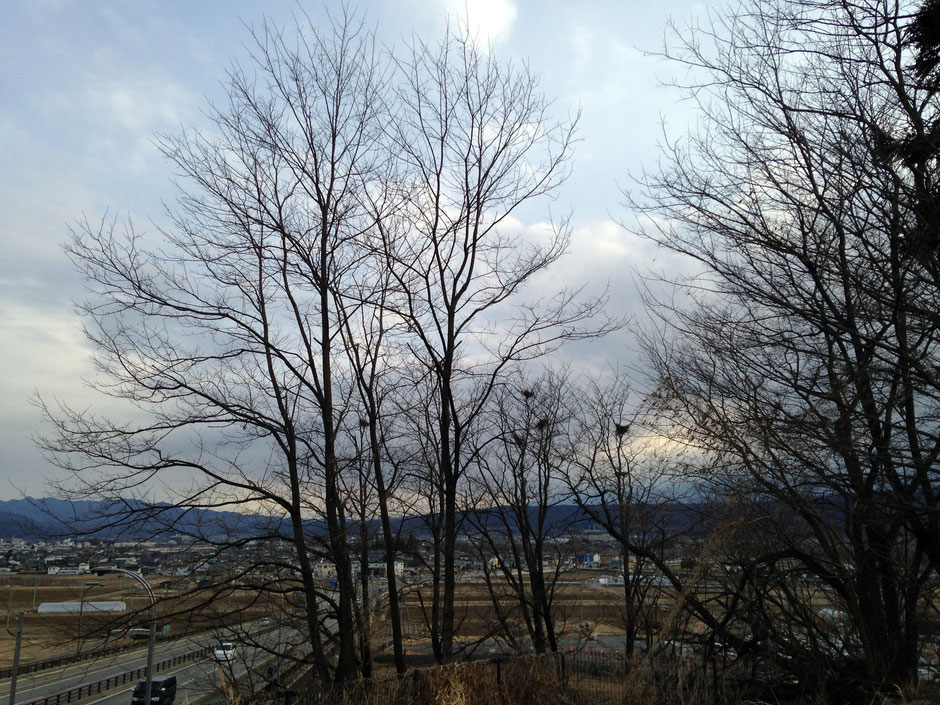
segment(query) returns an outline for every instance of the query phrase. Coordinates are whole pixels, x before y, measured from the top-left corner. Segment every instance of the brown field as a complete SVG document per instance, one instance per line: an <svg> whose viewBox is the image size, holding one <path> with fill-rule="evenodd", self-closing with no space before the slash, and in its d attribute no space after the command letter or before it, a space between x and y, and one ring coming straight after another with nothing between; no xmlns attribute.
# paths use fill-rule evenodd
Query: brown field
<svg viewBox="0 0 940 705"><path fill-rule="evenodd" d="M0 634L0 664L9 665L13 658L18 610L25 610L20 660L24 662L75 652L78 646L77 638L81 621L84 651L94 650L112 629L149 628L149 598L134 580L117 575L93 576L20 575L0 576L0 616L4 621L4 628ZM217 628L232 622L231 614L223 616L213 603L204 604L204 600L194 596L178 597L171 591L154 588L158 601L158 628L162 630L168 625L170 635ZM77 614L37 614L33 608L44 602L79 601L87 582L100 582L104 585L85 589L85 601L123 600L127 606L127 612L117 614L84 613L81 617ZM265 611L260 604L251 604L251 595L236 592L224 599L227 612L237 611L239 619L249 620L261 618ZM112 642L109 646L119 646L145 642L125 637ZM163 578L146 576L151 585L157 585Z"/></svg>
<svg viewBox="0 0 940 705"><path fill-rule="evenodd" d="M576 571L563 575L564 584L558 587L553 607L557 633L561 636L572 637L584 632L600 636L620 636L625 634L624 598L622 586L614 585L599 586L595 580L602 574L598 571ZM496 623L490 596L481 578L479 582L457 583L458 640L469 640L483 637L491 631ZM405 633L416 643L424 643L427 631L423 621L421 602L416 591L406 594L402 607ZM668 630L677 617L684 620L687 616L674 614L675 592L667 587L660 592L656 612L657 628ZM376 625L377 636L386 641L391 639L391 628L387 619L381 619ZM824 594L817 594L812 598L813 610L834 607ZM704 627L694 618L675 626L694 632ZM430 598L430 587L426 587L423 596L426 604ZM512 608L512 600L508 597L502 601L507 609ZM700 593L696 596L703 601L708 599L708 594ZM593 580L592 584L584 584L585 580Z"/></svg>
<svg viewBox="0 0 940 705"><path fill-rule="evenodd" d="M0 635L0 665L10 665L13 655L17 611L25 610L21 662L76 652L80 618L78 614L39 615L33 609L43 602L78 601L87 582L100 582L105 585L85 589L85 601L124 600L128 607L127 612L117 615L86 613L82 616L83 651L93 650L113 628L146 628L149 624L149 600L134 580L117 575L93 576L27 575L0 576L0 615L5 627ZM584 585L583 581L600 576L597 571L577 571L564 575L566 584L559 586L553 607L558 633L570 636L587 633L607 636L624 635L623 596L619 586ZM159 628L169 625L171 635L207 630L233 624L233 620L255 620L272 613L249 592L236 590L221 600L208 600L193 595L181 596L169 590L157 588ZM457 588L458 639L470 641L490 634L497 623L486 585L480 580L460 583ZM423 587L406 592L402 607L405 635L414 647L425 643L427 631L424 624L419 593L427 604L430 600L430 587ZM373 624L377 651L391 638L390 622L383 613ZM660 602L660 617L666 622L672 602L671 595L665 593ZM144 643L126 637L110 644L114 646ZM167 578L147 576L151 585L157 585ZM502 603L509 609L513 605L508 596ZM820 601L819 607L830 606Z"/></svg>
<svg viewBox="0 0 940 705"><path fill-rule="evenodd" d="M595 585L589 587L580 583L589 578L597 578L599 573L590 571L579 571L565 576L565 580L576 584L558 586L553 609L556 621L560 623L559 633L564 631L566 624L568 633L574 633L581 624L589 624L591 632L600 635L615 635L624 633L622 614L623 597L616 586L600 589ZM468 640L483 637L491 631L496 622L490 596L484 582L461 582L457 586L457 613L460 624L457 637ZM406 593L402 606L404 632L413 640L421 642L426 632L418 592L422 592L425 603L430 601L430 587ZM387 640L391 638L390 623L384 617L376 624L377 636ZM511 599L507 597L503 601L504 606L511 608Z"/></svg>

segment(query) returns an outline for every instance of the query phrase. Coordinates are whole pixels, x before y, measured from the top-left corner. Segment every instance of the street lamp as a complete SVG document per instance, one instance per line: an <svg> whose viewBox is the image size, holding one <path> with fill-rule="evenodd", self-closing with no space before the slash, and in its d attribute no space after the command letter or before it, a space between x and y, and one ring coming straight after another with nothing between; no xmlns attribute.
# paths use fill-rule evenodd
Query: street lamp
<svg viewBox="0 0 940 705"><path fill-rule="evenodd" d="M103 575L109 573L115 573L127 576L139 582L146 591L150 600L151 614L148 645L144 699L145 705L150 705L152 681L153 660L157 617L156 612L156 600L152 589L148 582L138 573L122 568L105 566L93 568L90 570L97 575Z"/></svg>
<svg viewBox="0 0 940 705"><path fill-rule="evenodd" d="M83 627L83 616L85 596L86 593L90 588L103 586L104 584L100 582L86 582L80 593L80 607L78 633L78 640L76 656L78 659L81 655Z"/></svg>

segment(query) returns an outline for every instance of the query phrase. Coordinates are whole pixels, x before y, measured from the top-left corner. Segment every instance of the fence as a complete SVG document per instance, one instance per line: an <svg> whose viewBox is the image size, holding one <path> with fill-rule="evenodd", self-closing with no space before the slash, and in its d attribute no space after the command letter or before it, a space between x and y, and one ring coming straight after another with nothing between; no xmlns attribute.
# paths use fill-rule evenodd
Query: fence
<svg viewBox="0 0 940 705"><path fill-rule="evenodd" d="M268 697L267 702L282 705L421 705L426 703L459 702L469 705L503 705L513 703L539 703L547 705L646 703L738 703L754 694L755 681L735 676L734 670L715 672L714 663L699 658L645 657L628 658L615 652L560 653L497 658L414 670L402 677L395 676L356 681L340 685L314 685L304 690Z"/></svg>
<svg viewBox="0 0 940 705"><path fill-rule="evenodd" d="M25 702L20 705L61 705L77 701L84 697L105 692L110 689L115 687L140 680L146 677L146 667L142 667L95 682L81 685L65 691ZM181 655L170 658L154 664L154 673L185 663L207 657L211 650L208 646L204 648Z"/></svg>
<svg viewBox="0 0 940 705"><path fill-rule="evenodd" d="M48 669L81 662L87 660L95 660L108 657L141 648L141 643L130 643L102 649L95 649L83 652L79 655L73 653L22 663L18 666L18 675L20 676ZM171 637L174 641L201 633L202 630L175 634ZM0 679L10 678L12 674L12 665L10 666L0 667Z"/></svg>
<svg viewBox="0 0 940 705"><path fill-rule="evenodd" d="M128 644L120 646L86 652L79 655L72 653L28 662L20 664L18 670L18 675L24 675L73 663L78 663L84 660L102 658L118 654L135 648L139 648L139 644ZM12 674L12 665L10 666L0 667L0 679L10 678Z"/></svg>
<svg viewBox="0 0 940 705"><path fill-rule="evenodd" d="M504 691L506 696L517 696L510 702L551 702L545 697L540 697L538 691L544 691L543 695L558 689L558 658L535 656L470 662L413 670L403 677L394 676L355 681L346 684L314 686L301 692L289 694L285 700L292 705L332 705L343 704L368 705L408 705L427 702L500 702L495 691Z"/></svg>
<svg viewBox="0 0 940 705"><path fill-rule="evenodd" d="M412 705L416 703L445 702L455 701L491 705L499 703L541 703L576 702L579 696L590 696L591 703L600 703L609 698L620 702L627 673L634 667L632 661L615 654L586 654L578 652L571 654L560 653L497 658L412 670L403 677L395 676L356 681L341 685L314 686L301 692L292 693L280 701L295 705Z"/></svg>
<svg viewBox="0 0 940 705"><path fill-rule="evenodd" d="M18 668L18 677L48 669L81 662L87 660L95 660L142 648L140 642L125 644L109 648L90 650L79 655L72 653L44 659L21 663ZM172 635L168 640L175 641L207 634L206 629L186 631ZM12 677L12 666L0 667L0 680ZM264 629L256 630L256 634L265 633L276 627L268 627ZM156 637L163 642L167 640L158 631ZM145 628L144 632L149 632Z"/></svg>

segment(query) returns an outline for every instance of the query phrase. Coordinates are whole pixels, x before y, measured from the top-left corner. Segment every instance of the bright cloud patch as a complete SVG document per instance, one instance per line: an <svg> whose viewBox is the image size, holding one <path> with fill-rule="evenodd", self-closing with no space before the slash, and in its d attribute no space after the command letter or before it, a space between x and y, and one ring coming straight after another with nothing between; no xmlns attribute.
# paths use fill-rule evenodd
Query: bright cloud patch
<svg viewBox="0 0 940 705"><path fill-rule="evenodd" d="M508 39L513 24L517 17L517 11L515 5L508 0L445 0L445 7L448 13L459 18L461 22L466 24L470 34L479 46L484 47L488 44L494 44Z"/></svg>

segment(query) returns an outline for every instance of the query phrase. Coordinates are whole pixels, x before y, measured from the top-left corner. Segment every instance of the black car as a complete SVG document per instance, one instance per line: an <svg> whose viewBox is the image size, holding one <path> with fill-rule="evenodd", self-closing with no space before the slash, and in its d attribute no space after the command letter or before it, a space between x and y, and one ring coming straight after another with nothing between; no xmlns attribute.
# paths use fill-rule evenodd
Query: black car
<svg viewBox="0 0 940 705"><path fill-rule="evenodd" d="M171 705L175 698L177 682L176 676L172 675L153 677L151 687L151 705ZM146 681L142 680L134 688L132 699L132 705L146 705L145 698Z"/></svg>

